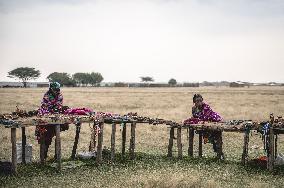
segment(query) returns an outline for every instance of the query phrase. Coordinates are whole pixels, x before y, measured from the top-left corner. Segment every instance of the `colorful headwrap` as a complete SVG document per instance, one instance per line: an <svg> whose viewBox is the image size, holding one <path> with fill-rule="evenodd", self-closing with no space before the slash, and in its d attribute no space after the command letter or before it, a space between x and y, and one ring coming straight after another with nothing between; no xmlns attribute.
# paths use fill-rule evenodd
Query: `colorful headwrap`
<svg viewBox="0 0 284 188"><path fill-rule="evenodd" d="M54 89L60 89L60 84L57 82L51 82L49 88Z"/></svg>

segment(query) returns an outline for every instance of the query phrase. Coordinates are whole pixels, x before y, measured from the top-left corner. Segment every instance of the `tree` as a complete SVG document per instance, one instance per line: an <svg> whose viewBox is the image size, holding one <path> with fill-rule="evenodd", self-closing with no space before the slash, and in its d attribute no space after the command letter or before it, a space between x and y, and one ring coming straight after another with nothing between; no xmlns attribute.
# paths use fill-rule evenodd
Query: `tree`
<svg viewBox="0 0 284 188"><path fill-rule="evenodd" d="M86 74L88 73L75 73L74 75L73 73L73 78L75 81L77 85L86 85L86 87L88 83L90 79L90 77Z"/></svg>
<svg viewBox="0 0 284 188"><path fill-rule="evenodd" d="M35 70L35 68L25 67L21 67L17 68L9 72L8 71L8 76L6 77L15 78L21 80L25 88L26 88L27 84L27 81L30 80L37 79L40 75L41 74L39 70Z"/></svg>
<svg viewBox="0 0 284 188"><path fill-rule="evenodd" d="M103 77L101 74L102 73L93 72L90 74L91 80L90 84L93 86L98 84L102 82L104 78Z"/></svg>
<svg viewBox="0 0 284 188"><path fill-rule="evenodd" d="M50 82L58 82L63 86L75 86L76 84L75 82L68 73L64 73L54 72L50 74L47 78L49 81Z"/></svg>
<svg viewBox="0 0 284 188"><path fill-rule="evenodd" d="M174 78L171 78L168 82L168 83L170 86L174 86L178 83L177 82Z"/></svg>
<svg viewBox="0 0 284 188"><path fill-rule="evenodd" d="M93 86L94 86L100 83L104 79L102 75L99 73L94 72L90 73L75 73L73 76L73 78L78 85L83 85L87 86L89 84Z"/></svg>
<svg viewBox="0 0 284 188"><path fill-rule="evenodd" d="M155 80L151 77L148 76L144 77L140 77L142 82L152 82Z"/></svg>

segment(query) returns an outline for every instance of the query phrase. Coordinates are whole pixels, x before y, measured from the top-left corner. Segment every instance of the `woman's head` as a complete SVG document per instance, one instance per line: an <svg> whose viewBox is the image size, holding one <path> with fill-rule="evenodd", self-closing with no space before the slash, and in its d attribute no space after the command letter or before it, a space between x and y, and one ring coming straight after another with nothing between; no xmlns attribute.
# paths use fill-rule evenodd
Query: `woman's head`
<svg viewBox="0 0 284 188"><path fill-rule="evenodd" d="M57 82L51 82L49 86L49 90L53 93L56 94L60 93L60 84Z"/></svg>
<svg viewBox="0 0 284 188"><path fill-rule="evenodd" d="M194 94L193 99L193 104L194 102L196 106L201 106L203 102L203 97L199 94Z"/></svg>

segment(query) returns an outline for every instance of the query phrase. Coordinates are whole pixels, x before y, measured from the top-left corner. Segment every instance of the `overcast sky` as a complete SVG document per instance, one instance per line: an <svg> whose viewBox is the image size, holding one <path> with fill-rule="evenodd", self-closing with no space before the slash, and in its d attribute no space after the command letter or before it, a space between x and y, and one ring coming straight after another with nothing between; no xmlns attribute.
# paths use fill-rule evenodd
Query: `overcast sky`
<svg viewBox="0 0 284 188"><path fill-rule="evenodd" d="M171 78L175 78L178 82L191 81L219 81L223 80L234 81L269 82L269 81L284 82L284 0L155 0L80 0L0 0L0 81L8 81L7 72L15 68L23 66L34 67L40 70L43 76L37 81L45 81L49 73L56 72L66 72L72 74L76 72L100 72L104 77L106 81L140 81L140 76L151 76L158 82L166 82Z"/></svg>

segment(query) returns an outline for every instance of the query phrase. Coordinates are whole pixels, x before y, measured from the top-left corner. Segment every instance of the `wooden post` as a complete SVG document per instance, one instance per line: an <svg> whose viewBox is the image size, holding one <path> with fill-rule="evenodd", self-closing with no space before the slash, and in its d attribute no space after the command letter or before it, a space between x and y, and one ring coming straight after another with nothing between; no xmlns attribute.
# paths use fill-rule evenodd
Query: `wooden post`
<svg viewBox="0 0 284 188"><path fill-rule="evenodd" d="M177 142L178 154L178 158L181 159L182 159L182 149L181 134L181 127L180 125L177 129Z"/></svg>
<svg viewBox="0 0 284 188"><path fill-rule="evenodd" d="M194 129L193 128L189 128L188 134L190 135L188 135L189 141L188 139L189 144L188 147L188 156L193 157L193 147L194 141L193 143L194 139Z"/></svg>
<svg viewBox="0 0 284 188"><path fill-rule="evenodd" d="M270 123L269 132L269 142L268 146L269 145L267 167L269 171L272 171L274 167L275 155L274 157L275 153L274 154L275 150L274 151L275 147L274 146L275 142L274 128L273 123L274 125L274 118L273 114L270 114L270 121L269 125Z"/></svg>
<svg viewBox="0 0 284 188"><path fill-rule="evenodd" d="M172 157L173 142L174 136L174 127L171 127L170 129L170 133L169 137L170 135L169 140L168 151L168 155L166 156L171 157Z"/></svg>
<svg viewBox="0 0 284 188"><path fill-rule="evenodd" d="M94 151L96 147L96 128L97 130L96 125L94 122L93 127L93 129L91 134L91 138L89 147L89 151Z"/></svg>
<svg viewBox="0 0 284 188"><path fill-rule="evenodd" d="M199 131L199 157L202 157L202 140L203 132L201 131Z"/></svg>
<svg viewBox="0 0 284 188"><path fill-rule="evenodd" d="M111 162L113 163L115 160L115 139L116 129L116 125L114 122L112 125L111 143Z"/></svg>
<svg viewBox="0 0 284 188"><path fill-rule="evenodd" d="M56 124L55 126L56 140L55 139L56 145L56 153L57 167L60 172L61 168L61 145L60 130L60 124Z"/></svg>
<svg viewBox="0 0 284 188"><path fill-rule="evenodd" d="M126 123L123 123L122 138L122 156L125 156L125 152L126 138Z"/></svg>
<svg viewBox="0 0 284 188"><path fill-rule="evenodd" d="M12 151L12 173L15 174L17 173L17 155L16 140L16 128L11 128L11 135Z"/></svg>
<svg viewBox="0 0 284 188"><path fill-rule="evenodd" d="M102 154L103 146L102 148L103 144L103 132L104 124L102 121L99 125L100 130L98 134L98 138L97 153L96 161L98 164L102 163Z"/></svg>
<svg viewBox="0 0 284 188"><path fill-rule="evenodd" d="M55 151L54 160L57 161L57 145L56 136L55 139L55 144L54 142L55 147Z"/></svg>
<svg viewBox="0 0 284 188"><path fill-rule="evenodd" d="M245 129L244 138L243 152L242 157L242 164L245 165L247 164L248 156L248 151L249 137L249 132L246 130Z"/></svg>
<svg viewBox="0 0 284 188"><path fill-rule="evenodd" d="M274 154L275 160L277 158L278 150L277 146L278 147L277 141L278 143L278 136L276 133L275 138L275 156Z"/></svg>
<svg viewBox="0 0 284 188"><path fill-rule="evenodd" d="M275 154L274 147L275 140L274 137L274 135L275 137L274 132L272 124L269 131L269 146L268 161L268 170L271 171L273 170L274 166L275 157L274 154Z"/></svg>
<svg viewBox="0 0 284 188"><path fill-rule="evenodd" d="M26 164L26 159L25 161L26 157L26 152L25 154L26 150L26 140L25 127L22 127L22 163L25 164Z"/></svg>
<svg viewBox="0 0 284 188"><path fill-rule="evenodd" d="M45 163L45 153L46 149L45 138L45 133L43 133L40 137L40 163L43 164Z"/></svg>
<svg viewBox="0 0 284 188"><path fill-rule="evenodd" d="M135 152L134 154L135 148L135 136L136 122L132 122L131 125L131 131L130 146L129 150L130 154L130 159L134 159L135 157Z"/></svg>
<svg viewBox="0 0 284 188"><path fill-rule="evenodd" d="M71 158L74 159L75 159L76 152L79 139L80 131L81 127L81 123L79 122L80 123L76 123L76 132L75 139L72 151Z"/></svg>
<svg viewBox="0 0 284 188"><path fill-rule="evenodd" d="M217 155L218 159L223 159L224 161L223 146L222 135L222 131L219 131L218 134L218 140L217 138L218 142L217 144L218 148L217 146L218 150L218 154Z"/></svg>

